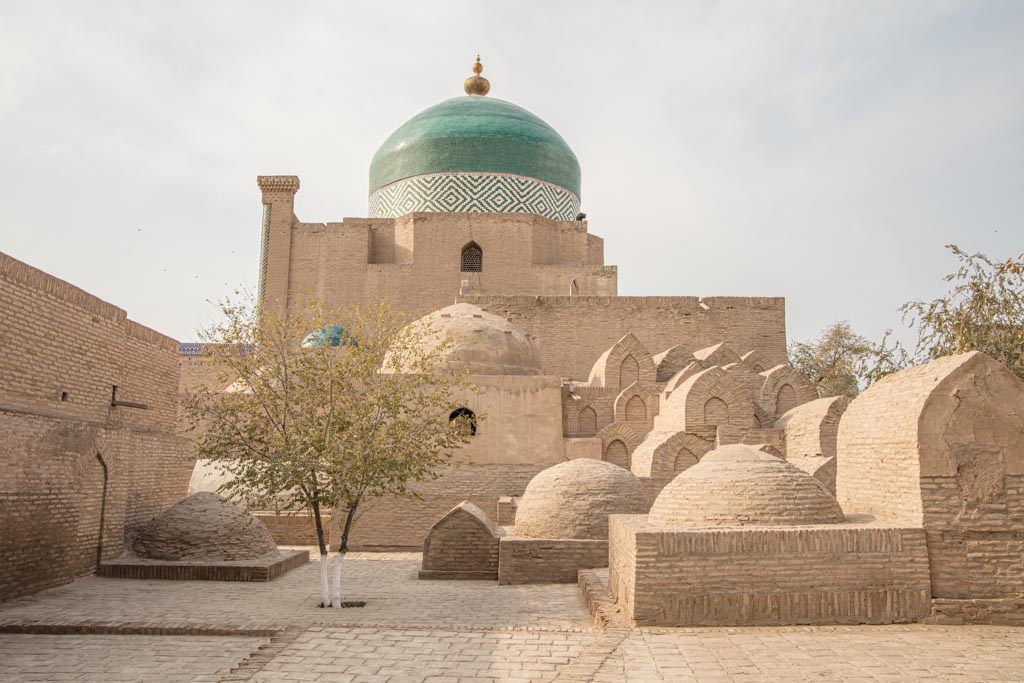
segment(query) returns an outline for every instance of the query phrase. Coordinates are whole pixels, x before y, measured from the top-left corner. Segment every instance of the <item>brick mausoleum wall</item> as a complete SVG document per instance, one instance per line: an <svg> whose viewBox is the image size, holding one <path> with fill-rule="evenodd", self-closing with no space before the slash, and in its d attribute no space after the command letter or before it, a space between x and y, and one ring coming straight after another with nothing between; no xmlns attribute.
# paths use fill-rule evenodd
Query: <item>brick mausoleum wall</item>
<svg viewBox="0 0 1024 683"><path fill-rule="evenodd" d="M628 333L633 333L652 355L681 344L689 353L724 341L741 352L756 349L775 356L785 357L786 349L784 298L707 297L702 300L708 309L701 308L698 297L543 296L466 296L459 299L512 321L534 337L540 346L544 373L584 381L598 358L616 342Z"/></svg>
<svg viewBox="0 0 1024 683"><path fill-rule="evenodd" d="M497 578L499 558L499 531L492 519L481 519L476 513L483 512L466 505L461 505L435 524L423 546L422 570L429 572L442 572L450 574L473 573L493 575L489 578Z"/></svg>
<svg viewBox="0 0 1024 683"><path fill-rule="evenodd" d="M433 524L460 503L468 500L485 512L491 520L496 520L498 498L502 496L521 496L530 480L539 472L549 466L544 464L512 465L491 464L487 465L454 465L443 469L439 479L418 484L415 488L421 495L420 499L391 497L375 500L365 507L355 524L349 542L350 549L397 548L420 549ZM335 509L332 518L332 549L336 549L340 541L340 525L344 520L344 513Z"/></svg>
<svg viewBox="0 0 1024 683"><path fill-rule="evenodd" d="M0 472L0 599L7 599L66 582L96 569L98 555L111 559L122 551L125 528L140 524L184 497L193 462L176 432L179 376L178 342L127 319L124 311L6 255L0 254L0 434ZM112 406L112 398L146 407Z"/></svg>
<svg viewBox="0 0 1024 683"><path fill-rule="evenodd" d="M963 489L968 488L958 477L922 477L921 482L926 532L932 561L931 570L933 596L945 598L968 599L994 599L1024 596L1024 477L1016 474L1001 477L1005 490L1002 499L993 497L988 506L981 506L970 515L963 515Z"/></svg>
<svg viewBox="0 0 1024 683"><path fill-rule="evenodd" d="M787 459L819 456L826 457L835 456L840 420L851 400L845 395L818 399L801 405L789 411L779 419L775 426L784 430L784 447Z"/></svg>
<svg viewBox="0 0 1024 683"><path fill-rule="evenodd" d="M1024 597L996 599L945 599L935 598L932 602L932 615L923 621L933 624L972 624L1024 626Z"/></svg>
<svg viewBox="0 0 1024 683"><path fill-rule="evenodd" d="M666 485L674 479L674 477L639 477L640 481L643 487L648 507L651 507Z"/></svg>
<svg viewBox="0 0 1024 683"><path fill-rule="evenodd" d="M278 545L303 545L314 546L319 544L316 532L315 521L311 514L284 514L276 515L271 512L253 512L254 517L266 527ZM330 514L324 514L321 519L326 541L330 543L331 518Z"/></svg>
<svg viewBox="0 0 1024 683"><path fill-rule="evenodd" d="M617 268L603 265L603 240L587 232L586 222L559 222L531 214L415 213L395 219L349 218L333 223L303 223L294 218L292 199L276 193L271 199L272 208L267 290L270 297L287 296L289 307L299 307L310 296L323 300L330 309L370 303L386 296L412 319L452 303L465 279L476 292L494 294L567 295L574 280L581 295L614 295L617 291ZM475 242L483 251L482 272L461 272L461 251L469 242Z"/></svg>
<svg viewBox="0 0 1024 683"><path fill-rule="evenodd" d="M1024 424L1024 383L1001 364L979 352L944 357L891 375L873 385L851 402L840 422L838 440L837 496L847 514L866 513L883 520L923 526L928 543L933 598L974 601L966 609L975 613L984 600L1017 599L1024 591L1024 454L1020 447ZM1006 608L1004 603L993 608L997 613Z"/></svg>
<svg viewBox="0 0 1024 683"><path fill-rule="evenodd" d="M559 539L537 539L517 537L502 537L499 546L498 584L555 583L576 583L579 570L608 566L608 542L603 540Z"/></svg>
<svg viewBox="0 0 1024 683"><path fill-rule="evenodd" d="M927 552L923 530L855 525L698 529L647 525L643 516L615 516L611 518L609 587L622 609L639 625L689 626L915 622L929 615L931 607Z"/></svg>

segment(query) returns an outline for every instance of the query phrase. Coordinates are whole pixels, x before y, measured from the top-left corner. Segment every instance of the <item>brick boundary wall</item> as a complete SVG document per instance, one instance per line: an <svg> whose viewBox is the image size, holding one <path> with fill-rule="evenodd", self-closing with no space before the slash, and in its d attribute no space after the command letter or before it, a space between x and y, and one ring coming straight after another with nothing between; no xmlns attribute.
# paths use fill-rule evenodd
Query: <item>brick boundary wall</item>
<svg viewBox="0 0 1024 683"><path fill-rule="evenodd" d="M253 516L265 526L271 534L275 542L279 545L318 546L314 517L310 514L275 514L271 512L254 512ZM322 514L321 519L326 542L330 545L332 527L330 514Z"/></svg>
<svg viewBox="0 0 1024 683"><path fill-rule="evenodd" d="M178 342L127 318L126 312L66 282L0 253L0 309L4 323L0 332L0 392L0 471L5 472L0 482L0 601L74 580L96 570L100 558L108 560L122 553L125 530L141 524L184 497L194 461L177 431L179 373Z"/></svg>

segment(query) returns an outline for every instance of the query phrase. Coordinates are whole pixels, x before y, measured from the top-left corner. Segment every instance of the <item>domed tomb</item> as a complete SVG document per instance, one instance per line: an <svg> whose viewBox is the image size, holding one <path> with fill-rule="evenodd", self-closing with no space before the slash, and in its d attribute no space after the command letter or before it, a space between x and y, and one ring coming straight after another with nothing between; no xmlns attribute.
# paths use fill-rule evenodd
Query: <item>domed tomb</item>
<svg viewBox="0 0 1024 683"><path fill-rule="evenodd" d="M845 521L839 503L818 480L788 462L748 446L736 444L721 447L704 456L700 461L680 474L663 489L652 506L648 519L651 524L691 526L806 525L829 524Z"/></svg>
<svg viewBox="0 0 1024 683"><path fill-rule="evenodd" d="M581 458L561 463L540 472L528 484L520 500L516 514L515 536L544 539L581 539L604 540L608 539L608 516L612 514L642 514L648 511L641 481L628 470L608 462L585 458Z"/></svg>
<svg viewBox="0 0 1024 683"><path fill-rule="evenodd" d="M268 530L251 514L214 493L201 492L191 495L157 516L139 529L133 544L133 550L140 557L171 561L189 560L226 561L255 559L276 551L277 547Z"/></svg>
<svg viewBox="0 0 1024 683"><path fill-rule="evenodd" d="M483 69L478 60L473 70L478 74L466 81L466 96L452 98L424 110L403 124L380 146L369 169L370 217L396 217L412 212L521 212L537 214L557 220L574 220L580 205L580 168L578 160L563 138L548 124L530 112L510 102L484 96L490 87L475 87L471 81L487 83L478 73Z"/></svg>
<svg viewBox="0 0 1024 683"><path fill-rule="evenodd" d="M451 369L479 375L541 375L540 353L536 345L521 328L506 320L470 304L460 303L436 311L410 324L411 334L422 337L420 342L427 352L436 350L450 337L452 343L444 353L444 364ZM416 368L390 351L384 362L384 372L416 372Z"/></svg>

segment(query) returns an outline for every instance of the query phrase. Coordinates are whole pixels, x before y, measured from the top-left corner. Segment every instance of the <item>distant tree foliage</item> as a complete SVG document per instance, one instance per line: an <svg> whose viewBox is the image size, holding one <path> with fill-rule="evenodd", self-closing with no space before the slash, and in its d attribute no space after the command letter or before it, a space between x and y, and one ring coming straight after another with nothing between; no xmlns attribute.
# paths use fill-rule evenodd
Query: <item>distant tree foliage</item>
<svg viewBox="0 0 1024 683"><path fill-rule="evenodd" d="M893 337L892 330L887 330L881 341L874 343L855 333L845 321L832 324L812 341L790 343L789 362L813 382L822 396L841 395L855 396L859 390L894 372L944 356L978 350L1003 363L1018 376L1024 378L1024 254L998 262L982 253L968 254L954 244L946 245L959 262L959 268L943 278L953 284L945 296L929 301L910 301L900 307L904 323L917 332L917 340L911 352Z"/></svg>
<svg viewBox="0 0 1024 683"><path fill-rule="evenodd" d="M915 362L925 362L942 356L978 350L1004 364L1017 375L1024 378L1024 254L999 262L981 253L968 254L954 244L946 245L961 263L956 271L945 276L943 280L953 284L945 296L931 301L911 301L900 307L905 323L917 330L918 336L913 355Z"/></svg>
<svg viewBox="0 0 1024 683"><path fill-rule="evenodd" d="M245 500L284 500L287 508L304 508L313 514L322 557L327 554L322 512L338 506L344 514L340 551L346 551L349 532L362 503L388 495L414 495L410 484L437 476L436 472L470 436L461 421L450 422L454 392L467 387L466 375L441 369L452 340L431 346L420 343L431 330L422 325L408 327L386 303L326 316L318 305L281 320L248 302L225 301L221 306L222 319L200 333L208 354L219 365L220 376L217 387L199 386L184 402L194 428L197 456L213 461L231 476L223 492ZM309 343L309 332L341 323L347 337L338 343ZM393 371L400 367L411 371L400 374Z"/></svg>
<svg viewBox="0 0 1024 683"><path fill-rule="evenodd" d="M876 354L876 347L864 337L854 332L847 321L839 321L828 326L813 340L791 342L788 351L789 361L792 366L807 376L822 397L843 395L854 397L860 392L860 377L865 367Z"/></svg>

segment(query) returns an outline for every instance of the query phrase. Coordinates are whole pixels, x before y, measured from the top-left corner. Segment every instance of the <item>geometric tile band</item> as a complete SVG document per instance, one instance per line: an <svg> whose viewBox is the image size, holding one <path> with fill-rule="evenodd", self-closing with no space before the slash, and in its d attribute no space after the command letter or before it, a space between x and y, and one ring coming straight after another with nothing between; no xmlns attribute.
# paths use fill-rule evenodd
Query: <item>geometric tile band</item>
<svg viewBox="0 0 1024 683"><path fill-rule="evenodd" d="M567 189L533 178L511 174L464 172L449 172L414 176L387 185L372 193L369 198L369 217L398 217L413 212L516 212L538 214L555 220L568 221L574 220L579 211L580 198Z"/></svg>

